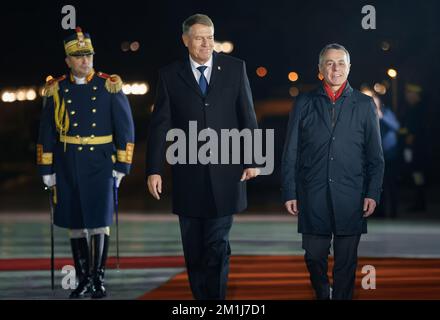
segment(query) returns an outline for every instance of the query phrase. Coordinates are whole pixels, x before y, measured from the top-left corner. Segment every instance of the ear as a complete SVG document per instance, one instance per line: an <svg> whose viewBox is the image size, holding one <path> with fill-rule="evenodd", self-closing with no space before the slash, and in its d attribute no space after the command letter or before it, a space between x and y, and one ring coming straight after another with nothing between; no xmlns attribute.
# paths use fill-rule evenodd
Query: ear
<svg viewBox="0 0 440 320"><path fill-rule="evenodd" d="M189 38L188 34L184 33L183 35L182 33L182 40L186 48L187 46L188 48Z"/></svg>
<svg viewBox="0 0 440 320"><path fill-rule="evenodd" d="M71 68L71 66L70 61L68 56L66 56L65 61L68 67Z"/></svg>

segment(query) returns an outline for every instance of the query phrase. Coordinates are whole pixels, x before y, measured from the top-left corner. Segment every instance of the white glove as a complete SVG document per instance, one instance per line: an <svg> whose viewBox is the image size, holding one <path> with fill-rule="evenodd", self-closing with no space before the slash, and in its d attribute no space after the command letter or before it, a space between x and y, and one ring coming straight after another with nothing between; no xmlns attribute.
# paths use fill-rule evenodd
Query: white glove
<svg viewBox="0 0 440 320"><path fill-rule="evenodd" d="M113 177L117 178L116 179L116 187L119 188L119 186L123 177L125 176L125 174L117 171L115 170L113 170Z"/></svg>
<svg viewBox="0 0 440 320"><path fill-rule="evenodd" d="M44 175L42 176L43 180L43 183L49 188L54 186L55 185L56 185L56 173L49 175Z"/></svg>

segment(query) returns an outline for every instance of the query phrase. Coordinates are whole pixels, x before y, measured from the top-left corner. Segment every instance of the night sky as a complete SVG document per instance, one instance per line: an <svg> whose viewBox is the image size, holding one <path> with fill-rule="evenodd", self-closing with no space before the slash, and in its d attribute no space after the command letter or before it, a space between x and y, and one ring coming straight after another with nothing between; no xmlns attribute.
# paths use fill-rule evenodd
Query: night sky
<svg viewBox="0 0 440 320"><path fill-rule="evenodd" d="M72 32L63 30L61 26L61 8L66 4L74 5L77 13L77 24L91 34L96 53L95 68L104 72L121 74L124 80L147 80L154 88L158 69L186 53L180 39L182 21L188 16L196 12L208 14L214 20L216 40L230 40L236 45L232 54L246 61L255 98L288 97L289 82L286 73L294 70L300 74L299 85L316 83L317 57L320 50L326 43L335 42L343 44L351 52L352 66L350 81L355 88L364 83L370 84L387 79L386 70L390 67L397 68L402 83L408 81L420 82L432 96L438 84L440 48L440 28L437 16L440 8L438 1L399 1L395 0L375 1L237 1L122 1L118 4L86 1L61 1L2 4L0 21L2 33L0 87L42 83L48 74L59 75L66 72L62 39ZM377 30L364 30L361 26L362 15L361 10L365 4L375 5L377 17ZM121 52L122 41L140 41L140 49L136 52ZM264 79L257 78L254 70L262 64L270 71ZM391 44L390 50L386 52L381 49L382 40Z"/></svg>

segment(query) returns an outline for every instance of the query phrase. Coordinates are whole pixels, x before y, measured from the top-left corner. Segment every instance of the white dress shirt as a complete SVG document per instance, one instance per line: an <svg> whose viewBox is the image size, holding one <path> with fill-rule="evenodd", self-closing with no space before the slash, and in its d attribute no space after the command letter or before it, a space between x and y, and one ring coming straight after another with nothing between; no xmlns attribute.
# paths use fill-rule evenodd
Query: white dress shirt
<svg viewBox="0 0 440 320"><path fill-rule="evenodd" d="M86 84L86 77L80 78L73 75L74 79L76 84Z"/></svg>
<svg viewBox="0 0 440 320"><path fill-rule="evenodd" d="M201 75L200 71L196 68L198 67L203 65L200 64L199 64L192 59L191 56L189 56L191 67L192 70L194 75L197 82L198 84ZM208 84L209 84L212 71L213 59L212 54L210 58L205 64L202 64L207 67L204 72L205 77L207 80Z"/></svg>

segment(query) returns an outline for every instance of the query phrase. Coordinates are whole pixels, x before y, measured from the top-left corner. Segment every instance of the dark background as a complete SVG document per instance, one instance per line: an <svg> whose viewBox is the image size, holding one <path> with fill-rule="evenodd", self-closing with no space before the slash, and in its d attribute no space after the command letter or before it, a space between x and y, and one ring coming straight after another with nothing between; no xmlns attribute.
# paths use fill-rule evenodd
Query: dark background
<svg viewBox="0 0 440 320"><path fill-rule="evenodd" d="M0 63L0 90L42 85L47 75L59 76L67 72L64 60L63 39L73 31L63 30L61 8L68 3L76 8L77 24L91 35L95 51L95 69L108 73L118 73L126 82L147 81L151 89L146 96L129 96L136 125L136 145L133 172L122 184L120 201L123 209L144 212L167 211L170 207L168 196L171 186L168 173L165 177L165 199L160 202L153 201L146 193L144 166L145 141L147 133L151 106L154 100L158 69L187 53L180 39L182 21L193 13L205 13L211 17L215 25L215 40L234 42L234 51L230 54L246 61L260 127L276 129L276 169L273 175L250 183L250 211L267 212L283 210L279 192L279 158L283 142L288 109L293 99L288 93L292 84L287 77L288 72L296 71L300 78L295 84L302 92L318 85L317 68L319 50L327 43L336 42L343 44L350 52L352 66L349 80L354 89L389 79L386 72L389 67L398 70L398 114L403 113L403 88L406 82L414 82L422 86L427 115L424 121L428 131L427 146L429 150L427 166L430 212L435 211L440 168L437 164L440 159L439 120L440 25L438 17L440 4L435 0L407 1L387 0L381 1L235 1L131 1L111 2L61 1L22 3L17 1L2 3L0 13L1 46ZM5 210L45 209L47 205L35 164L35 146L41 102L40 97L31 102L0 103L0 207ZM376 30L365 30L361 28L362 7L367 4L376 6ZM123 52L120 45L124 41L140 41L140 50ZM401 171L402 199L411 194L411 186ZM265 78L257 77L255 69L263 65L269 70ZM386 105L392 103L389 89L383 98ZM380 47L384 40L391 45L387 52Z"/></svg>

